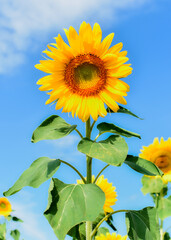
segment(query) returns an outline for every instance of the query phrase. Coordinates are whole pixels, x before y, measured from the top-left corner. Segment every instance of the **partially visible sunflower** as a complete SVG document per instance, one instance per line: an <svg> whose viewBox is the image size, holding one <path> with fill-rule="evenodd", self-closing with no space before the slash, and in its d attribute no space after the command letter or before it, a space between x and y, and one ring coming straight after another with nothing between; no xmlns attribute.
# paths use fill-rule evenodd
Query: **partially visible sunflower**
<svg viewBox="0 0 171 240"><path fill-rule="evenodd" d="M131 64L125 64L129 59L126 57L127 51L120 52L124 44L119 43L110 48L109 48L114 37L114 33L109 34L102 42L102 32L99 24L95 23L93 29L91 27L89 23L83 22L80 27L79 34L76 31L72 26L68 30L64 29L69 45L64 42L60 34L56 38L56 43L48 45L48 51L47 49L43 52L52 59L41 60L39 64L35 65L36 68L49 74L38 81L37 84L42 85L39 89L42 91L47 91L50 96L46 103L47 104L54 102L56 103L56 109L60 109L63 108L63 112L71 112L73 117L75 115L79 117L82 121L86 121L91 115L94 120L97 120L98 116L104 117L107 113L104 104L111 108L115 113L119 108L117 103L126 104L126 100L122 96L126 96L129 89L129 85L119 79L130 75L132 71Z"/></svg>
<svg viewBox="0 0 171 240"><path fill-rule="evenodd" d="M120 235L116 235L116 233L111 233L113 234L107 233L106 235L102 234L100 234L100 235L95 237L95 240L127 240L127 236L123 236L123 237Z"/></svg>
<svg viewBox="0 0 171 240"><path fill-rule="evenodd" d="M0 200L0 215L5 216L11 215L10 214L12 210L11 204L10 203L8 199L4 197L1 197Z"/></svg>
<svg viewBox="0 0 171 240"><path fill-rule="evenodd" d="M169 138L165 142L163 138L161 138L160 143L158 138L155 138L152 144L148 146L143 146L143 149L141 150L141 154L139 154L140 157L150 161L154 163L158 168L162 170L164 174L162 178L165 182L171 181L171 138Z"/></svg>
<svg viewBox="0 0 171 240"><path fill-rule="evenodd" d="M108 183L107 179L104 179L104 175L101 175L97 180L95 184L100 187L105 194L105 203L103 207L105 213L109 213L113 211L114 210L110 207L113 205L114 205L117 200L117 195L115 191L116 188L112 186L112 183ZM77 184L83 184L83 181L81 180L77 180ZM93 175L92 177L92 181L94 181L95 180L95 176Z"/></svg>

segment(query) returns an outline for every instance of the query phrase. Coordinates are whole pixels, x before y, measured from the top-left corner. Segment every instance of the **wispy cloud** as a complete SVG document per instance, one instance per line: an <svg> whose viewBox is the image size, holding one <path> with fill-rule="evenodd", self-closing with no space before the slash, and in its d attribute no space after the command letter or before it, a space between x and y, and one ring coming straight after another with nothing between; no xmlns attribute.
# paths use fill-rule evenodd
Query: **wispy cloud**
<svg viewBox="0 0 171 240"><path fill-rule="evenodd" d="M115 1L111 0L81 0L83 1L75 0L72 1L68 0L30 0L26 1L20 0L2 0L0 10L0 63L1 61L0 69L0 73L4 73L11 68L15 67L24 61L26 53L32 41L34 41L34 48L39 45L40 37L44 36L51 31L57 30L70 25L77 25L83 20L90 19L90 21L97 21L117 18L119 12L122 10L141 7L144 4L150 1L144 0L119 0Z"/></svg>

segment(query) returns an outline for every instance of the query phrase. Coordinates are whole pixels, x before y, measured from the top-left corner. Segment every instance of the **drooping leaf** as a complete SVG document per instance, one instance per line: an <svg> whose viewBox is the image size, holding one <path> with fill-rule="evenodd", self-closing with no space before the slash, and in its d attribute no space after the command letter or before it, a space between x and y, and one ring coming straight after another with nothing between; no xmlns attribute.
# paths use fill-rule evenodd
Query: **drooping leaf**
<svg viewBox="0 0 171 240"><path fill-rule="evenodd" d="M142 118L140 118L129 110L119 105L119 109L118 109L117 113L123 113L133 116L142 120ZM112 113L114 113L108 106L107 111L107 112Z"/></svg>
<svg viewBox="0 0 171 240"><path fill-rule="evenodd" d="M13 238L15 240L19 240L20 236L20 232L16 229L14 231L13 229L10 233L10 234Z"/></svg>
<svg viewBox="0 0 171 240"><path fill-rule="evenodd" d="M153 176L158 175L162 176L163 174L163 173L156 165L151 162L141 158L134 156L130 155L129 154L124 162L126 164L133 169L138 172L143 174Z"/></svg>
<svg viewBox="0 0 171 240"><path fill-rule="evenodd" d="M124 139L125 138L123 138L119 136L113 135L111 136L105 140L97 142L91 140L87 138L82 139L79 143L78 146L78 150L83 153L89 155L87 156L92 157L98 159L111 165L118 166L120 166L124 161L127 155L128 151L128 147Z"/></svg>
<svg viewBox="0 0 171 240"><path fill-rule="evenodd" d="M161 178L155 177L151 177L143 176L141 180L142 182L143 188L142 186L141 191L144 193L142 194L153 193L160 193L160 192L165 185L162 180Z"/></svg>
<svg viewBox="0 0 171 240"><path fill-rule="evenodd" d="M157 210L158 212L159 218L164 220L166 218L171 216L171 196L167 197L169 198L159 198L158 206Z"/></svg>
<svg viewBox="0 0 171 240"><path fill-rule="evenodd" d="M51 178L58 169L60 165L60 160L58 159L51 159L47 157L41 157L34 161L28 169L24 171L22 175L20 177L15 183L8 191L4 192L4 196L9 196L21 190L23 187L28 186L32 187L37 188L44 182Z"/></svg>
<svg viewBox="0 0 171 240"><path fill-rule="evenodd" d="M65 122L65 120L61 118L62 117L55 115L53 115L48 118L33 132L32 138L31 142L35 143L41 140L58 139L68 135L69 134L78 126L76 125L71 125Z"/></svg>
<svg viewBox="0 0 171 240"><path fill-rule="evenodd" d="M126 213L126 222L128 235L130 239L131 240L160 240L160 236L158 218L156 213L156 209L151 207L147 207L139 211L130 211Z"/></svg>
<svg viewBox="0 0 171 240"><path fill-rule="evenodd" d="M106 227L103 227L99 228L96 235L99 236L100 234L107 235L105 234L109 232L109 231Z"/></svg>
<svg viewBox="0 0 171 240"><path fill-rule="evenodd" d="M6 223L2 223L4 224L0 224L0 240L6 240Z"/></svg>
<svg viewBox="0 0 171 240"><path fill-rule="evenodd" d="M137 137L141 139L140 135L136 133L134 133L132 132L119 127L113 124L108 123L104 122L101 123L97 125L97 129L98 129L100 134L108 132L113 133L127 137Z"/></svg>
<svg viewBox="0 0 171 240"><path fill-rule="evenodd" d="M22 220L17 217L13 216L12 219L14 221L19 222L23 222L23 220Z"/></svg>
<svg viewBox="0 0 171 240"><path fill-rule="evenodd" d="M102 211L105 200L105 195L103 191L95 184L66 184L57 179L52 179L49 190L48 206L44 214L54 231L59 240L63 240L71 228L80 223L86 221L91 221L95 220L98 215Z"/></svg>

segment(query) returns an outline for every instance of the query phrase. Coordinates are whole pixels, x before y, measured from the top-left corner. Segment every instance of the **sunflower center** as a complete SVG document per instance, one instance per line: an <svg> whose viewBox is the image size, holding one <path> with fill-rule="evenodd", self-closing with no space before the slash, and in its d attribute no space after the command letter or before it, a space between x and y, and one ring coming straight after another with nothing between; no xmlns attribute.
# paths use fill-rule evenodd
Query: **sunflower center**
<svg viewBox="0 0 171 240"><path fill-rule="evenodd" d="M165 168L169 166L169 157L166 155L161 155L156 158L154 163L160 168L160 169Z"/></svg>
<svg viewBox="0 0 171 240"><path fill-rule="evenodd" d="M98 57L94 55L90 54L83 54L85 55L80 55L72 59L66 67L65 72L65 81L66 83L74 93L76 93L82 96L86 96L95 95L105 87L106 81L106 76L107 74L104 65L103 61Z"/></svg>
<svg viewBox="0 0 171 240"><path fill-rule="evenodd" d="M1 201L0 206L1 209L5 209L6 207L6 205L3 201L2 203Z"/></svg>

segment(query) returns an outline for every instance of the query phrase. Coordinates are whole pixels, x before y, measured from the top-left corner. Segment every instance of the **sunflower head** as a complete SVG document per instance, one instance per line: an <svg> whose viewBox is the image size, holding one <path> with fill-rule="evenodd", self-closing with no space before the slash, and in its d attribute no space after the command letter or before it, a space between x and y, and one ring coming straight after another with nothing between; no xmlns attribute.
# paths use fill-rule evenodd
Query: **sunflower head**
<svg viewBox="0 0 171 240"><path fill-rule="evenodd" d="M139 154L140 157L150 161L154 163L157 167L163 171L164 175L163 177L162 177L164 181L171 181L171 138L169 138L165 142L163 138L161 138L160 142L158 138L155 138L153 142L153 143L148 146L143 146L143 149L141 150L141 154Z"/></svg>
<svg viewBox="0 0 171 240"><path fill-rule="evenodd" d="M10 214L12 210L11 204L10 203L8 199L4 197L1 197L0 200L0 215L5 216L11 215Z"/></svg>
<svg viewBox="0 0 171 240"><path fill-rule="evenodd" d="M107 235L101 234L100 235L95 237L95 240L127 240L127 236L122 237L121 235L118 235L115 233L110 234L110 233L105 234Z"/></svg>
<svg viewBox="0 0 171 240"><path fill-rule="evenodd" d="M113 211L114 210L110 207L114 205L117 200L117 195L115 191L116 188L112 186L112 183L108 183L107 179L104 179L104 175L102 175L97 179L96 184L96 185L100 187L105 194L105 203L103 207L105 213L109 213ZM77 180L77 184L83 184L83 181L81 180ZM95 178L95 177L93 174L92 179L93 182Z"/></svg>
<svg viewBox="0 0 171 240"><path fill-rule="evenodd" d="M72 26L68 30L64 30L68 40L69 45L64 42L60 34L56 38L56 43L48 45L48 51L47 49L43 52L51 59L42 60L35 67L49 74L38 81L38 84L42 85L39 89L43 91L47 91L50 96L46 103L56 102L56 109L63 109L64 112L71 112L73 117L75 115L79 117L82 121L86 121L91 115L94 120L97 120L98 116L104 117L107 113L104 104L111 108L115 113L119 108L117 103L126 104L126 102L123 96L126 96L129 90L129 86L125 82L119 79L129 75L133 71L129 64L125 64L129 59L126 57L127 53L126 51L121 51L123 44L119 43L111 47L110 46L114 36L114 33L109 34L102 42L102 32L99 24L95 23L92 30L90 24L83 22L80 27L78 34Z"/></svg>

